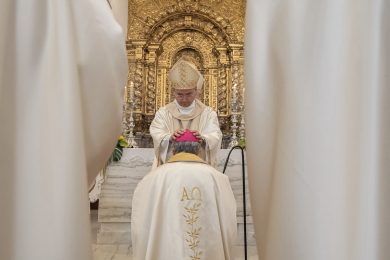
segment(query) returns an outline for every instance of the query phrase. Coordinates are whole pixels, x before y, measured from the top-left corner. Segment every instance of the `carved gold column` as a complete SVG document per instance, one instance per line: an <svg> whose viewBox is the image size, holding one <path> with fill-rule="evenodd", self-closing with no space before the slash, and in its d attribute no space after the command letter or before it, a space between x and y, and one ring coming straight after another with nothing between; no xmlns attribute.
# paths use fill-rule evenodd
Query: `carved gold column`
<svg viewBox="0 0 390 260"><path fill-rule="evenodd" d="M134 111L134 83L131 81L129 85L129 91L128 89L129 95L129 100L128 104L130 109L129 119L129 134L127 140L130 148L138 148L138 145L136 141L135 140L134 131L135 123L133 115Z"/></svg>
<svg viewBox="0 0 390 260"><path fill-rule="evenodd" d="M122 124L122 134L126 139L128 138L130 129L129 128L129 118L128 118L130 106L129 108L129 87L130 77L130 73L128 73L127 85L125 86L124 91L123 109Z"/></svg>
<svg viewBox="0 0 390 260"><path fill-rule="evenodd" d="M241 62L240 76L241 94L241 110L240 108L241 118L239 131L240 133L239 137L241 145L242 144L245 144L245 93L244 74L244 66Z"/></svg>
<svg viewBox="0 0 390 260"><path fill-rule="evenodd" d="M239 144L237 134L238 130L240 130L240 134L244 134L244 128L239 129L238 124L240 121L244 123L244 120L238 120L244 116L242 112L243 108L241 100L242 100L241 95L241 91L242 87L240 83L241 83L241 77L240 73L242 64L242 58L241 56L243 48L242 44L230 44L229 46L231 51L232 69L232 81L231 104L231 123L232 135L229 147L232 147Z"/></svg>
<svg viewBox="0 0 390 260"><path fill-rule="evenodd" d="M218 69L216 64L211 64L212 66L211 68L207 68L207 73L205 73L204 98L204 103L211 107L216 111L218 111L218 103L219 83L219 69Z"/></svg>
<svg viewBox="0 0 390 260"><path fill-rule="evenodd" d="M144 85L144 47L146 42L144 41L135 41L137 42L133 42L133 43L135 47L135 61L134 84L134 100L135 112L140 113L144 112L143 111L144 99L143 101Z"/></svg>
<svg viewBox="0 0 390 260"><path fill-rule="evenodd" d="M239 69L238 62L234 61L232 65L232 82L231 103L231 123L232 135L231 140L229 144L229 148L238 145L237 131L238 127L237 122L238 124L239 108L239 101L238 97L239 89Z"/></svg>
<svg viewBox="0 0 390 260"><path fill-rule="evenodd" d="M167 65L166 61L159 61L158 65L157 66L157 70L156 77L157 75L156 88L156 97L157 95L156 102L156 110L158 110L158 109L166 104L166 99L167 81L168 83L167 76L168 72Z"/></svg>
<svg viewBox="0 0 390 260"><path fill-rule="evenodd" d="M147 79L145 98L145 114L148 115L154 115L156 108L156 59L157 55L156 53L159 47L158 45L150 45L147 47L148 53L146 58L147 74Z"/></svg>
<svg viewBox="0 0 390 260"><path fill-rule="evenodd" d="M217 98L218 110L218 114L221 116L227 116L228 114L228 74L227 69L228 63L227 48L223 47L218 47L216 49L219 55L219 67L218 88Z"/></svg>

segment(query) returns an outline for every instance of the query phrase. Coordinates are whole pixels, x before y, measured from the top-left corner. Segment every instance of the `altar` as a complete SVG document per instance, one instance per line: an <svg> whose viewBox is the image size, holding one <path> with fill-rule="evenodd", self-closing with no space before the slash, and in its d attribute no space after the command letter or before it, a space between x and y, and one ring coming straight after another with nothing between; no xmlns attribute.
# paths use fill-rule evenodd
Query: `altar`
<svg viewBox="0 0 390 260"><path fill-rule="evenodd" d="M101 191L99 195L99 201L98 220L99 228L97 236L97 244L104 244L131 245L131 218L132 198L134 190L137 184L151 169L153 161L154 150L150 148L129 148L123 150L123 155L120 161L111 163L107 168L104 182L101 186ZM236 245L243 245L244 230L243 197L241 154L239 149L232 152L225 174L229 176L230 181L237 203L238 237ZM246 188L246 209L247 231L248 245L255 245L254 231L248 190ZM228 149L223 149L218 153L217 160L217 169L222 171L229 151Z"/></svg>

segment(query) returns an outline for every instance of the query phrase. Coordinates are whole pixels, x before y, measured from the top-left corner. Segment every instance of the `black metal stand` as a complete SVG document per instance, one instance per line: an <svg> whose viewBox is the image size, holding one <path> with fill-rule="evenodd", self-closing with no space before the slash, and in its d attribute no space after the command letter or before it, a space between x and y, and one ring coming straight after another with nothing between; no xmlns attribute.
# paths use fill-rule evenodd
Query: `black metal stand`
<svg viewBox="0 0 390 260"><path fill-rule="evenodd" d="M243 205L244 225L244 248L245 260L247 260L247 232L246 213L246 201L245 182L245 166L244 149L240 146L235 146L233 147L232 147L228 154L223 170L223 173L225 173L230 156L233 150L237 149L241 149L242 159L242 174L243 192Z"/></svg>

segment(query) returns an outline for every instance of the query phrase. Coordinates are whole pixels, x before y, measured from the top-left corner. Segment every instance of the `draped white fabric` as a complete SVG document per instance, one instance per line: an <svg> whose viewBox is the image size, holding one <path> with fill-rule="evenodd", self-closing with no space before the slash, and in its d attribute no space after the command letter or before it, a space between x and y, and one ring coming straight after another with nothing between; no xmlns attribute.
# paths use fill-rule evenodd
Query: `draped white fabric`
<svg viewBox="0 0 390 260"><path fill-rule="evenodd" d="M113 0L109 1L112 8L112 13L113 11L114 16L118 22L120 24L125 35L127 34L128 24L128 0Z"/></svg>
<svg viewBox="0 0 390 260"><path fill-rule="evenodd" d="M237 236L236 201L227 176L216 170L191 154L180 153L172 157L173 162L169 162L158 167L145 176L138 184L133 194L131 228L132 236L133 260L177 260L192 259L215 260L232 260L232 246Z"/></svg>
<svg viewBox="0 0 390 260"><path fill-rule="evenodd" d="M246 111L249 182L260 260L386 260L390 258L390 155L390 2L385 0L272 1L268 0L248 0L246 23Z"/></svg>
<svg viewBox="0 0 390 260"><path fill-rule="evenodd" d="M109 158L121 129L121 105L123 89L126 81L127 65L123 34L113 17L106 0L22 0L2 0L0 10L0 196L0 259L15 260L57 260L83 260L90 259L90 229L88 211L88 185Z"/></svg>

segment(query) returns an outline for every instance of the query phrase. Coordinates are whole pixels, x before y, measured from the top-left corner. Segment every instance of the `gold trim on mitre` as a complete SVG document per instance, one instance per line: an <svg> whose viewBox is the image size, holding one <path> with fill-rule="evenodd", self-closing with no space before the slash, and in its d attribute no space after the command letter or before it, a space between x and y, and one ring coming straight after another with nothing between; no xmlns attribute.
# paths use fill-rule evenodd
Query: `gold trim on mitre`
<svg viewBox="0 0 390 260"><path fill-rule="evenodd" d="M192 89L196 87L197 89L201 89L204 81L203 77L194 64L183 59L179 59L173 66L169 72L168 77L172 84L172 88L181 90L188 89Z"/></svg>

